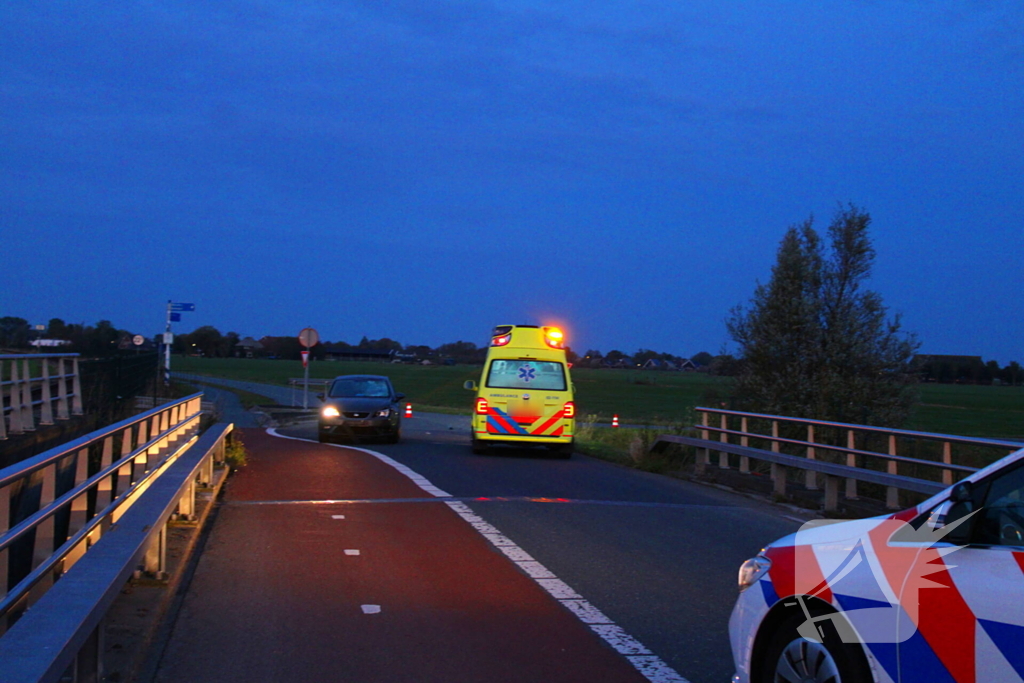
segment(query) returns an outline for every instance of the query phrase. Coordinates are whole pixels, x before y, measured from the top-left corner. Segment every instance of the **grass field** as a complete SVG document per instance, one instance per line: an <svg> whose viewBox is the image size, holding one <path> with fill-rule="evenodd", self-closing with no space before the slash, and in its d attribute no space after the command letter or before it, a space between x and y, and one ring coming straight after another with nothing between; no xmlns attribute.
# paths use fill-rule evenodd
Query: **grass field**
<svg viewBox="0 0 1024 683"><path fill-rule="evenodd" d="M579 415L596 415L604 422L617 413L623 423L677 425L694 421L692 408L720 396L729 396L730 380L696 373L671 373L651 371L575 369L573 373ZM921 399L905 428L919 431L989 437L1024 437L1024 387L1009 387L924 384L919 387ZM310 378L330 378L338 375L363 373L388 375L398 391L404 393L417 409L469 413L474 395L462 387L467 379L479 380L480 366L424 366L354 362L315 362L310 365ZM289 378L301 378L303 370L299 361L248 359L173 358L173 370L251 381L287 385Z"/></svg>

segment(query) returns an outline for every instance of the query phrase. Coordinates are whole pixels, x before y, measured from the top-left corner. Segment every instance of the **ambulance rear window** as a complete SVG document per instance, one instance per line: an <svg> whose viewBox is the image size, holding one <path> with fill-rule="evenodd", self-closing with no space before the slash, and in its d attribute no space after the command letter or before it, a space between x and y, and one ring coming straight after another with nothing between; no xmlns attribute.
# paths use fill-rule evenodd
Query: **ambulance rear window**
<svg viewBox="0 0 1024 683"><path fill-rule="evenodd" d="M491 362L486 384L490 388L515 389L531 389L561 391L566 390L566 379L563 364L558 362L527 360L495 360Z"/></svg>

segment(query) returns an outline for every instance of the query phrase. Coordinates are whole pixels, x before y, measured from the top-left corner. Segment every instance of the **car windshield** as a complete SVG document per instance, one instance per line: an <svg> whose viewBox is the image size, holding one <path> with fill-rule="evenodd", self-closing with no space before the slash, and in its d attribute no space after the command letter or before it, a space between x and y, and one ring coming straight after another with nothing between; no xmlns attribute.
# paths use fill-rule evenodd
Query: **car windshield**
<svg viewBox="0 0 1024 683"><path fill-rule="evenodd" d="M521 389L530 389L564 391L566 387L566 379L563 366L560 362L525 360L494 360L491 364L486 383L488 388Z"/></svg>
<svg viewBox="0 0 1024 683"><path fill-rule="evenodd" d="M387 381L381 379L365 378L347 378L334 381L329 392L329 397L370 398L388 398L391 394Z"/></svg>

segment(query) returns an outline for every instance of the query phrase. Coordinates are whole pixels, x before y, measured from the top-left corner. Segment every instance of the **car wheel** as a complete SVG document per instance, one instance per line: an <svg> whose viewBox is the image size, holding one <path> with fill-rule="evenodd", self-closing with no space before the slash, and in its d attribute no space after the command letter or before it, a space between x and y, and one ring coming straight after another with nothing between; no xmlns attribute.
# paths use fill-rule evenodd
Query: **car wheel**
<svg viewBox="0 0 1024 683"><path fill-rule="evenodd" d="M318 435L318 439L320 443L332 443L332 438L329 434L320 432Z"/></svg>
<svg viewBox="0 0 1024 683"><path fill-rule="evenodd" d="M399 443L401 436L400 430L396 430L395 432L391 434L386 437L386 443L391 444L395 444Z"/></svg>
<svg viewBox="0 0 1024 683"><path fill-rule="evenodd" d="M471 444L472 452L477 455L486 455L489 451L488 446L475 437L471 439Z"/></svg>
<svg viewBox="0 0 1024 683"><path fill-rule="evenodd" d="M817 622L821 636L821 643L809 640L800 635L797 630L807 620L803 615L788 619L778 628L765 653L760 680L765 683L870 683L872 677L862 648L859 643L846 643L842 641L832 620L824 619Z"/></svg>

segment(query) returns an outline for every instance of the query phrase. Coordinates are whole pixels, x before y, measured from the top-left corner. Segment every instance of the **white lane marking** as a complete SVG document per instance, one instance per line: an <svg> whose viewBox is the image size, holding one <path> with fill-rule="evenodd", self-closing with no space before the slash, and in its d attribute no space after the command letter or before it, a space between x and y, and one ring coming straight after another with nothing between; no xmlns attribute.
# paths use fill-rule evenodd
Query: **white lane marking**
<svg viewBox="0 0 1024 683"><path fill-rule="evenodd" d="M345 515L332 515L332 519L339 520L341 520L345 519Z"/></svg>
<svg viewBox="0 0 1024 683"><path fill-rule="evenodd" d="M321 444L341 448L346 448L368 454L389 465L405 475L424 491L432 496L440 498L450 498L452 495L435 486L427 479L410 468L381 453L352 446L343 446L339 444ZM266 433L277 438L302 441L309 443L313 440L279 434L275 428L267 428Z"/></svg>
<svg viewBox="0 0 1024 683"><path fill-rule="evenodd" d="M686 679L620 627L526 552L475 513L464 502L450 501L445 503L514 562L543 588L630 662L650 683L690 683Z"/></svg>
<svg viewBox="0 0 1024 683"><path fill-rule="evenodd" d="M499 531L476 514L464 503L456 501L447 501L448 506L518 565L542 587L629 661L644 676L652 683L689 683L689 681L618 626L576 592ZM383 454L366 449L343 446L374 456L407 476L423 490L436 497L450 498L454 497L434 486L428 480L404 465ZM311 440L278 434L274 428L268 428L266 433L280 438L311 442ZM363 605L364 614L380 613L380 605Z"/></svg>
<svg viewBox="0 0 1024 683"><path fill-rule="evenodd" d="M344 553L348 556L359 556L360 554L360 550L356 549L345 549Z"/></svg>

